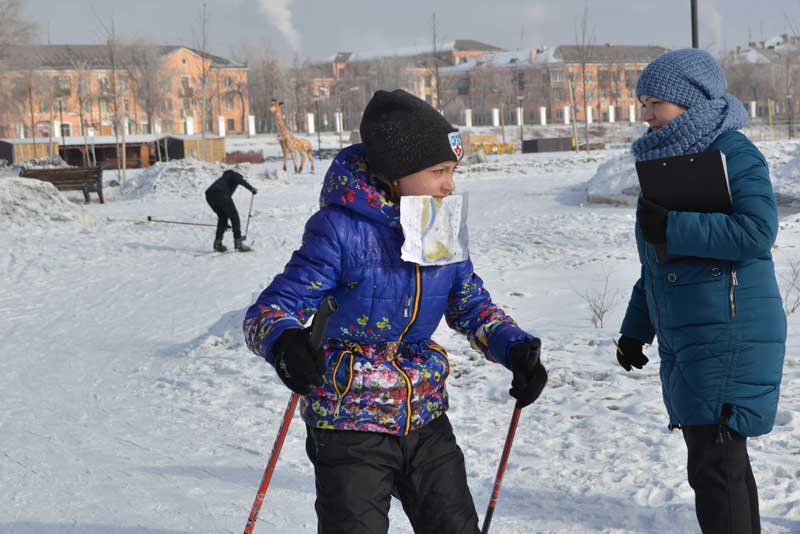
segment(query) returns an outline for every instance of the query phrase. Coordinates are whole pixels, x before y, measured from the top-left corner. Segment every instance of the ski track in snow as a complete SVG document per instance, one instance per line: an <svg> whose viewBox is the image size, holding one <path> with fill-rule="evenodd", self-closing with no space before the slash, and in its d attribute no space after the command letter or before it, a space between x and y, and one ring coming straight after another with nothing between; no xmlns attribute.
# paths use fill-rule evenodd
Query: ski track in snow
<svg viewBox="0 0 800 534"><path fill-rule="evenodd" d="M320 183L329 162L317 162L317 173L270 183L257 177L278 166L276 162L250 167L258 188L249 232L257 247L251 254L207 255L214 229L143 222L147 216L198 222L215 222L201 196L167 194L126 201L112 188L106 204L85 208L98 222L89 226L68 222L30 226L3 233L0 263L0 389L3 401L0 423L0 534L150 534L242 532L289 395L269 365L247 351L240 332L244 311L299 245L305 221L316 208ZM506 533L613 534L697 532L692 493L685 478L685 447L679 433L668 433L658 377L656 348L649 348L650 364L641 371L626 373L615 364L612 344L639 268L633 243L633 208L585 205L586 183L600 163L619 153L612 151L577 157L571 154L491 157L488 163L458 171L458 189L469 192L472 260L493 296L524 327L541 336L551 381L540 400L523 412L491 530ZM434 337L451 352L450 417L466 459L470 485L480 516L486 509L513 405L509 396L510 372L484 360L443 323ZM749 441L766 534L800 532L800 352L796 341L797 315L791 316L781 403L774 433ZM313 472L304 450L305 433L299 417L294 418L255 532L315 533ZM775 254L779 273L785 276L800 244L800 218L785 215ZM581 293L594 291L607 278L618 299L602 328L594 328ZM391 511L392 533L412 532L397 500ZM235 198L244 224L250 196L238 191Z"/></svg>

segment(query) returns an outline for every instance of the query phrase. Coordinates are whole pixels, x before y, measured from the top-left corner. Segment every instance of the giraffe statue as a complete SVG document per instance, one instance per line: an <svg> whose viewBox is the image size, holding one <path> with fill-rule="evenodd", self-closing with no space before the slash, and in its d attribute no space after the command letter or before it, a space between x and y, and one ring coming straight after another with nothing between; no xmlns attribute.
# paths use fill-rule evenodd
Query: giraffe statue
<svg viewBox="0 0 800 534"><path fill-rule="evenodd" d="M314 161L312 147L311 143L307 140L302 138L296 137L286 124L282 114L282 102L273 99L269 110L274 114L278 131L278 137L283 156L283 170L287 171L287 157L291 155L295 173L302 173L306 158L308 157L311 167L311 171L314 172ZM298 169L297 158L298 154L300 158L300 163Z"/></svg>

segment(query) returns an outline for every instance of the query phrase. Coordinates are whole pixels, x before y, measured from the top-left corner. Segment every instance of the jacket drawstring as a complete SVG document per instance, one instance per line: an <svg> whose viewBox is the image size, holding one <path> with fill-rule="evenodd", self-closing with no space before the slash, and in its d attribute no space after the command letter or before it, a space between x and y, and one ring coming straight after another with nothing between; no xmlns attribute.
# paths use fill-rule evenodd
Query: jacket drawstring
<svg viewBox="0 0 800 534"><path fill-rule="evenodd" d="M729 432L728 422L733 413L732 406L729 404L724 404L722 408L722 413L717 428L717 436L715 442L717 444L723 444L727 440L731 439L730 430Z"/></svg>

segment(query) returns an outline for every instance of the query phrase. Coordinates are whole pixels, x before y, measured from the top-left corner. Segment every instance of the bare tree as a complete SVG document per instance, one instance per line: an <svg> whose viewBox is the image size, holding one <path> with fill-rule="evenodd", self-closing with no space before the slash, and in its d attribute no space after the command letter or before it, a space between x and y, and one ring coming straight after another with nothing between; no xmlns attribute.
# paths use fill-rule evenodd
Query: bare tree
<svg viewBox="0 0 800 534"><path fill-rule="evenodd" d="M128 61L126 67L128 77L131 82L131 88L135 95L134 100L145 115L148 133L154 133L155 123L157 119L161 118L163 106L162 102L164 94L168 91L168 84L171 73L166 70L162 61L160 49L156 46L151 45L142 40L136 40L128 48Z"/></svg>
<svg viewBox="0 0 800 534"><path fill-rule="evenodd" d="M23 11L26 4L26 0L0 0L0 64L2 64L7 57L9 48L14 45L23 45L31 42L36 31L37 27L35 23L25 18Z"/></svg>
<svg viewBox="0 0 800 534"><path fill-rule="evenodd" d="M116 36L114 19L112 19L110 28L106 27L98 18L98 20L105 34L105 47L111 75L103 97L111 101L113 116L113 129L115 140L118 178L122 184L126 181L126 154L125 131L122 120L127 121L124 111L124 105L120 106L121 93L126 87L126 83L121 85L118 76L120 44Z"/></svg>
<svg viewBox="0 0 800 534"><path fill-rule="evenodd" d="M785 314L790 315L800 310L800 258L795 257L789 261L790 271L788 274L779 276L781 281L780 286L784 306Z"/></svg>
<svg viewBox="0 0 800 534"><path fill-rule="evenodd" d="M256 130L262 132L275 130L273 116L270 109L271 99L282 99L287 92L286 87L286 77L277 54L267 45L248 45L242 54L249 66L249 71L247 81L247 93L249 97L250 109L256 120Z"/></svg>
<svg viewBox="0 0 800 534"><path fill-rule="evenodd" d="M29 131L33 141L34 157L38 157L36 111L38 106L45 106L44 102L47 98L50 88L48 79L38 68L38 60L33 49L27 48L17 50L14 60L14 72L11 91L15 105L13 109L15 116L19 118L21 123L27 121Z"/></svg>
<svg viewBox="0 0 800 534"><path fill-rule="evenodd" d="M586 150L589 150L589 128L587 110L589 100L587 82L587 65L593 60L594 46L594 29L589 27L589 7L588 0L584 7L583 15L578 21L576 28L576 46L583 97L584 127ZM576 116L573 120L577 120Z"/></svg>
<svg viewBox="0 0 800 534"><path fill-rule="evenodd" d="M591 321L595 328L604 328L605 320L607 313L621 300L622 294L617 290L611 290L609 287L610 272L603 268L603 273L602 286L598 288L594 288L581 291L574 288L575 293L583 299L589 307L591 314Z"/></svg>

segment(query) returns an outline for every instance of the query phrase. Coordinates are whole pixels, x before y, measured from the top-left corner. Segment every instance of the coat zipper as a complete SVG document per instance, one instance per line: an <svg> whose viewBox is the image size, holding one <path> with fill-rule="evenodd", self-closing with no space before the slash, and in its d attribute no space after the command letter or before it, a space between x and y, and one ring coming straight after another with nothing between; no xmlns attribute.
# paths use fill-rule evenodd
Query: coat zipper
<svg viewBox="0 0 800 534"><path fill-rule="evenodd" d="M421 276L420 265L415 265L415 291L414 304L411 319L402 332L398 340L390 344L390 353L387 358L398 371L401 375L406 384L407 393L406 398L407 416L404 428L404 435L408 434L411 422L411 409L412 387L410 379L404 370L400 367L395 358L396 354L404 337L417 318L421 294Z"/></svg>
<svg viewBox="0 0 800 534"><path fill-rule="evenodd" d="M334 413L334 418L338 418L342 403L352 384L354 359L352 351L343 351L340 356L338 361L333 371L332 380L333 387L337 396L337 401ZM350 354L350 359L347 384L344 390L340 392L338 386L336 378L340 367L345 355Z"/></svg>
<svg viewBox="0 0 800 534"><path fill-rule="evenodd" d="M731 265L731 283L729 297L730 303L730 307L732 318L735 319L736 315L735 289L738 285L738 281L736 267L735 265Z"/></svg>

